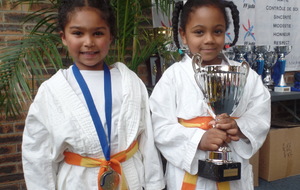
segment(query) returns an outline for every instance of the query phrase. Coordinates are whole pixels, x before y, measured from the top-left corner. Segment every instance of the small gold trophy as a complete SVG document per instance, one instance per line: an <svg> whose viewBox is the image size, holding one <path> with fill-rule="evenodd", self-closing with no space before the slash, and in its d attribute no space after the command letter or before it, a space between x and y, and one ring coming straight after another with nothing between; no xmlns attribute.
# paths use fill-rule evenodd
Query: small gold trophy
<svg viewBox="0 0 300 190"><path fill-rule="evenodd" d="M204 96L204 99L208 106L208 110L214 119L218 114L227 113L229 116L235 110L242 96L248 73L250 66L246 61L243 61L240 66L216 65L210 65L202 66L202 59L201 54L197 53L193 55L192 62L195 75L195 79ZM216 151L210 151L206 160L199 160L199 164L198 175L205 178L220 182L240 179L241 175L241 163L232 161L230 155L231 149L227 146L218 148L220 149Z"/></svg>

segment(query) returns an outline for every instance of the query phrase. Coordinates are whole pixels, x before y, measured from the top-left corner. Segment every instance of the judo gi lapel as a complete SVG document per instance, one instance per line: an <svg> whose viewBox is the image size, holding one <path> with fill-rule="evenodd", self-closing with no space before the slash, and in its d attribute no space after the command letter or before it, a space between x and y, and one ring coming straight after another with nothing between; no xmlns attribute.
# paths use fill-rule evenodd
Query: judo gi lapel
<svg viewBox="0 0 300 190"><path fill-rule="evenodd" d="M131 144L137 138L141 117L141 105L142 101L141 86L139 79L134 72L130 70L122 63L114 63L115 67L118 68L121 73L122 77L122 88L123 92L122 93L123 97L119 120L118 128L119 132L119 149L122 150L127 149Z"/></svg>

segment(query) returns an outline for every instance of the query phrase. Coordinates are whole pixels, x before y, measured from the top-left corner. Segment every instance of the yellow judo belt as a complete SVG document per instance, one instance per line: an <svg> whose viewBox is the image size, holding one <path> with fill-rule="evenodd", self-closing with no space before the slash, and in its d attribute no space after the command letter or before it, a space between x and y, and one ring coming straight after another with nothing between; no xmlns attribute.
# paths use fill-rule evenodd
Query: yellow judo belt
<svg viewBox="0 0 300 190"><path fill-rule="evenodd" d="M213 119L213 118L209 116L207 117L198 117L190 120L186 120L179 118L179 123L186 127L199 128L206 130L210 129L212 127L207 124ZM198 175L193 175L187 172L185 172L185 173L181 190L192 190L196 189L197 179L198 179ZM230 185L229 181L224 181L226 182L216 182L217 189L220 190L230 190Z"/></svg>
<svg viewBox="0 0 300 190"><path fill-rule="evenodd" d="M86 167L99 167L100 165L100 169L98 175L98 190L102 190L101 186L100 185L100 179L103 175L106 172L111 168L120 175L121 175L121 190L127 190L127 185L126 180L124 175L122 175L122 171L121 162L123 162L127 160L133 156L137 151L138 149L138 145L137 141L134 141L128 149L111 156L111 159L108 161L104 159L99 159L87 157L84 157L78 154L71 152L64 152L65 159L64 157L65 162L71 165L74 165Z"/></svg>

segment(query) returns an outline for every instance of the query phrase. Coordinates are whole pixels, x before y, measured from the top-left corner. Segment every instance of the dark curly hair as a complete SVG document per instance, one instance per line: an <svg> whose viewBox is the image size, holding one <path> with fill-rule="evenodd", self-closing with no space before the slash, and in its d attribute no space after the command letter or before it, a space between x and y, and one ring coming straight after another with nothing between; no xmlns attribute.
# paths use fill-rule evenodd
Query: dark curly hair
<svg viewBox="0 0 300 190"><path fill-rule="evenodd" d="M173 32L174 41L178 49L181 49L180 44L178 39L179 27L178 28L179 22L179 17L180 19L180 26L184 32L188 19L189 15L197 8L204 6L212 6L217 8L223 13L227 30L229 26L229 21L225 8L230 8L234 26L234 31L235 37L233 41L229 46L234 46L238 40L239 34L239 27L240 29L239 20L239 12L236 6L233 2L229 1L221 0L188 0L184 5L182 1L177 2L175 5L173 12L172 22Z"/></svg>
<svg viewBox="0 0 300 190"><path fill-rule="evenodd" d="M113 10L109 3L109 1L105 0L62 0L59 2L58 15L58 24L59 30L64 31L65 27L69 21L70 17L78 10L80 10L85 7L90 7L95 8L99 10L103 19L105 20L107 25L109 26L111 35L115 37L116 33L115 18Z"/></svg>

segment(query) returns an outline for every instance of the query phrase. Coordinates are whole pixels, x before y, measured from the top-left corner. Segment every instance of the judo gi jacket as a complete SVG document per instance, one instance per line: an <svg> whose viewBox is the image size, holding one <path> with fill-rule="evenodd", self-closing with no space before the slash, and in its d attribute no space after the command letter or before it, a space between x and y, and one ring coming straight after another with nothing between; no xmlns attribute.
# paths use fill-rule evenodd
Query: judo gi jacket
<svg viewBox="0 0 300 190"><path fill-rule="evenodd" d="M164 73L156 85L150 97L150 108L152 112L152 119L156 144L158 148L167 161L166 174L167 188L171 190L180 190L181 188L185 172L195 175L198 171L198 160L205 160L207 157L207 152L198 149L198 145L205 130L197 128L187 128L178 123L178 117L187 120L202 116L209 116L207 109L207 105L204 100L204 96L197 84L194 77L194 72L191 58L186 55L182 60L171 65ZM247 138L232 142L228 144L232 151L231 155L233 160L237 162L241 162L241 180L230 181L231 190L253 190L253 184L252 167L248 160L257 152L264 142L270 127L270 116L271 112L270 103L270 94L267 89L263 84L261 78L254 70L250 69L243 95L236 109L231 116L237 117L236 122L242 132ZM217 182L200 177L198 177L196 190L217 190L216 183ZM233 61L229 61L224 55L223 60L231 65L240 65L240 63Z"/></svg>
<svg viewBox="0 0 300 190"><path fill-rule="evenodd" d="M28 190L98 190L98 185L97 178L99 167L91 168L66 164L64 160L64 151L70 151L85 156L95 158L104 158L103 152L100 144L98 136L87 106L80 100L66 79L65 70L59 70L55 75L41 85L35 98L29 110L25 125L22 148L22 160L25 179ZM121 163L122 167L129 189L132 190L145 189L154 190L163 189L164 183L161 161L157 150L154 144L153 133L151 125L147 91L142 81L138 78L136 74L130 70L122 63L116 63L112 66L120 70L122 81L122 104L120 111L118 123L112 125L118 132L118 140L115 152L119 152L125 150L136 140L138 140L139 146L139 150L128 160Z"/></svg>

